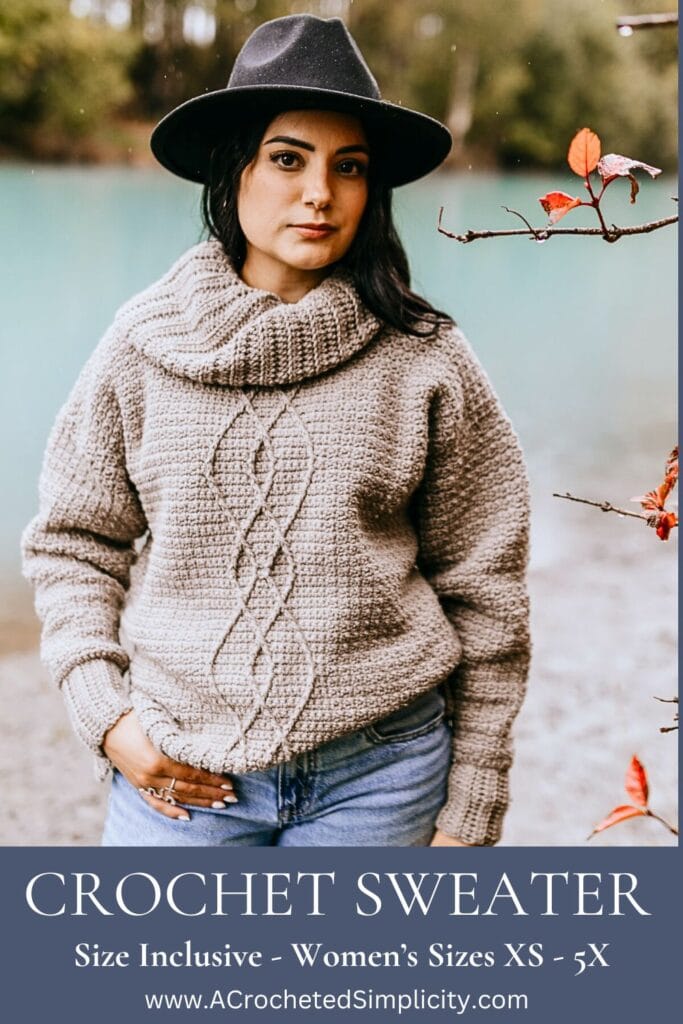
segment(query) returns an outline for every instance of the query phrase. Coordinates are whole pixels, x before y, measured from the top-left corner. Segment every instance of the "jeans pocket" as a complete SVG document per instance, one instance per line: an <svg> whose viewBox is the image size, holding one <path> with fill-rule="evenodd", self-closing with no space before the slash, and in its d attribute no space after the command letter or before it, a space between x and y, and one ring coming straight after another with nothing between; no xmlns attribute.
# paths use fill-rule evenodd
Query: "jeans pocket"
<svg viewBox="0 0 683 1024"><path fill-rule="evenodd" d="M366 737L375 744L395 743L413 739L424 735L434 730L443 722L445 715L445 701L441 691L434 689L422 695L408 705L378 720L364 730Z"/></svg>

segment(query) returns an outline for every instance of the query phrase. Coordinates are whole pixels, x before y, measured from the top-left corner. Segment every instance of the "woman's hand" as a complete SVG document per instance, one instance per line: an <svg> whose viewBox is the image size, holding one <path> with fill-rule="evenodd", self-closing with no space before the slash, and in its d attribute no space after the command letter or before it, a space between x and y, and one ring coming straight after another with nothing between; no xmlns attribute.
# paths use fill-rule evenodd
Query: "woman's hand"
<svg viewBox="0 0 683 1024"><path fill-rule="evenodd" d="M170 786L175 778L172 794L179 803L207 807L224 808L226 803L237 802L231 778L195 768L172 759L157 750L144 733L134 711L129 711L121 717L105 735L102 744L103 750L109 759L129 782L137 788L148 805L163 815L176 819L189 820L190 816L183 807L176 806L147 792L147 786L159 789Z"/></svg>
<svg viewBox="0 0 683 1024"><path fill-rule="evenodd" d="M465 843L454 837L448 835L437 829L429 845L432 847L439 846L449 846L466 847L476 844L471 844Z"/></svg>

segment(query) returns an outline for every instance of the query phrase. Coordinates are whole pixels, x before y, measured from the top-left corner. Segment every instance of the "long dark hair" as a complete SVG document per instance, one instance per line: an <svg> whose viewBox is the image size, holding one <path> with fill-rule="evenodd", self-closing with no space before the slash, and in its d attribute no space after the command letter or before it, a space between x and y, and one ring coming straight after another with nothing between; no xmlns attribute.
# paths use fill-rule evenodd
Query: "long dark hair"
<svg viewBox="0 0 683 1024"><path fill-rule="evenodd" d="M368 175L368 201L356 235L349 249L340 262L350 273L359 296L368 309L381 321L405 333L418 336L430 336L440 323L453 321L449 315L433 307L424 299L411 290L408 259L394 223L392 213L392 191L373 170L372 158ZM230 139L216 146L213 151L207 181L203 188L201 204L204 227L209 235L219 240L234 267L239 270L246 257L246 240L237 217L237 196L241 174L255 157L267 126L277 111L269 110L256 117L244 121Z"/></svg>

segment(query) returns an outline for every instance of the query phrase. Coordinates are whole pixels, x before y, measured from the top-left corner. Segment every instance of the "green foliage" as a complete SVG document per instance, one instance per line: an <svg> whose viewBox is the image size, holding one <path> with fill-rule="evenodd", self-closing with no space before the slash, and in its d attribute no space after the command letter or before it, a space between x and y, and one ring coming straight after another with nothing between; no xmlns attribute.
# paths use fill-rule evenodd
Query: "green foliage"
<svg viewBox="0 0 683 1024"><path fill-rule="evenodd" d="M0 10L0 136L4 145L24 153L42 156L67 156L82 149L84 143L112 112L131 97L132 91L127 75L127 67L134 44L126 34L98 27L70 15L67 3L56 0L3 0Z"/></svg>
<svg viewBox="0 0 683 1024"><path fill-rule="evenodd" d="M447 122L454 133L456 162L496 162L515 167L564 165L569 140L583 126L594 128L608 148L672 170L677 161L677 33L673 28L638 31L628 38L619 37L614 22L624 10L621 0L505 0L391 0L348 0L345 6L326 0L156 0L155 5L133 0L133 25L129 31L113 31L102 20L108 0L99 0L99 21L72 17L67 0L2 0L0 7L0 132L6 145L33 153L66 154L83 145L125 104L126 113L149 123L195 94L224 87L237 52L249 33L265 20L292 13L344 14L387 99L420 109ZM186 8L203 4L217 16L217 35L210 46L190 45L182 34ZM661 11L661 0L629 0L628 14ZM152 9L156 31L144 33Z"/></svg>
<svg viewBox="0 0 683 1024"><path fill-rule="evenodd" d="M640 31L625 39L616 32L616 17L624 12L621 0L508 0L503 4L473 0L414 0L392 6L392 19L386 17L386 0L357 0L350 8L350 25L377 76L387 98L416 107L448 122L456 139L455 153L463 162L471 152L492 157L509 166L553 166L564 163L569 142L577 130L587 124L599 133L608 147L672 169L677 161L677 33L671 28ZM631 0L628 13L644 13L661 9L660 0Z"/></svg>
<svg viewBox="0 0 683 1024"><path fill-rule="evenodd" d="M620 3L608 0L598 6L590 0L576 0L568 7L564 0L545 0L533 31L510 57L528 68L528 75L508 91L504 123L493 120L488 90L479 91L471 141L483 140L493 131L495 147L502 162L511 165L529 164L552 165L564 162L570 138L583 126L589 126L599 134L608 151L616 151L672 169L676 163L676 113L677 107L675 29L643 30L626 39L615 32L616 16L624 11ZM653 60L651 40L659 35L662 61Z"/></svg>

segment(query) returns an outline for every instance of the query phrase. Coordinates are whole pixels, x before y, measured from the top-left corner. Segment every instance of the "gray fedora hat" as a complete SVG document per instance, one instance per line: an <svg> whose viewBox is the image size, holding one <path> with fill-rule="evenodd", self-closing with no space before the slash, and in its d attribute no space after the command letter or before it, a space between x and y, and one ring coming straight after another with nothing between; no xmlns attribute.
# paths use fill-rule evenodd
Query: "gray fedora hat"
<svg viewBox="0 0 683 1024"><path fill-rule="evenodd" d="M180 177L199 183L206 182L213 148L228 137L240 122L265 110L308 109L329 109L358 115L368 131L379 175L392 187L418 179L439 165L451 150L452 138L446 126L426 115L383 100L377 84L353 38L340 18L324 19L305 14L279 18L262 24L252 33L238 54L226 88L189 99L166 115L154 128L150 142L154 155L163 166Z"/></svg>

